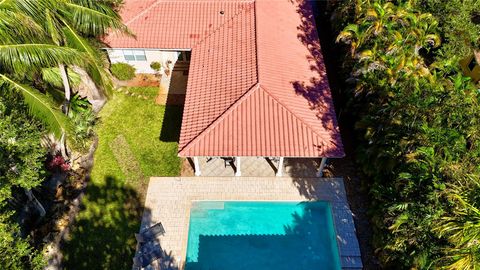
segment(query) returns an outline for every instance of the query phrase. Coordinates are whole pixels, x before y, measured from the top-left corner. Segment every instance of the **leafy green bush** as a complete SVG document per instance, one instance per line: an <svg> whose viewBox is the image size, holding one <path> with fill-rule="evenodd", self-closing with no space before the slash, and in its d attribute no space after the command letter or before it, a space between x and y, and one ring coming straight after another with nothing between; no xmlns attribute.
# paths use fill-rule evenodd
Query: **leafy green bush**
<svg viewBox="0 0 480 270"><path fill-rule="evenodd" d="M93 128L96 122L97 118L95 114L92 110L92 106L91 105L86 98L82 98L77 94L72 97L71 102L71 109L68 115L72 122L73 123L72 134L74 146L77 150L85 150L88 145L89 141L94 134Z"/></svg>
<svg viewBox="0 0 480 270"><path fill-rule="evenodd" d="M456 62L443 54L445 44L441 44L442 28L438 28L438 20L430 14L422 13L415 1L374 1L356 1L355 15L339 35L337 40L349 45L349 52L344 67L351 68L348 81L355 83L348 93L350 114L356 118L355 128L358 134L358 153L356 158L369 182L371 201L370 209L374 234L373 244L380 262L385 269L480 269L480 251L478 240L480 233L480 220L472 216L480 207L478 180L480 176L480 112L478 93L470 79L463 76ZM477 190L471 195L470 190Z"/></svg>
<svg viewBox="0 0 480 270"><path fill-rule="evenodd" d="M0 183L1 187L0 198L0 255L0 269L43 269L45 262L41 253L32 246L29 238L22 238L15 213L18 208L14 203L14 197L22 190L30 190L40 185L44 179L44 172L43 163L45 159L46 151L40 144L40 139L44 131L43 127L28 114L28 109L23 103L22 99L18 93L8 93L0 85Z"/></svg>
<svg viewBox="0 0 480 270"><path fill-rule="evenodd" d="M114 76L118 79L124 81L133 79L135 76L135 68L132 66L126 63L116 63L111 65L110 69L113 76Z"/></svg>
<svg viewBox="0 0 480 270"><path fill-rule="evenodd" d="M159 72L161 68L161 64L158 62L152 62L150 65L150 67L154 70L158 72L158 70Z"/></svg>

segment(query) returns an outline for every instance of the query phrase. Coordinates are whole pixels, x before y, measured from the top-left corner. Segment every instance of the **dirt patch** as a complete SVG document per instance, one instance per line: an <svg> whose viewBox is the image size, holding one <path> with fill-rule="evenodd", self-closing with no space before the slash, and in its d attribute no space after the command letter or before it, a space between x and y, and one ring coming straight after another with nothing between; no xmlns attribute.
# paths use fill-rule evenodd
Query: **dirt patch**
<svg viewBox="0 0 480 270"><path fill-rule="evenodd" d="M120 166L122 171L126 178L126 182L131 184L139 189L141 196L146 193L146 186L148 186L148 183L146 183L145 178L141 170L139 162L136 159L126 139L123 135L119 135L113 140L109 146L113 153L117 161Z"/></svg>
<svg viewBox="0 0 480 270"><path fill-rule="evenodd" d="M191 164L187 158L182 158L181 170L180 175L183 177L187 177L194 176L194 172L192 164Z"/></svg>
<svg viewBox="0 0 480 270"><path fill-rule="evenodd" d="M118 87L126 87L124 86L131 87L147 87L152 86L157 87L161 84L160 83L161 76L159 76L152 74L137 74L132 80L126 81L121 81L117 79L114 80L115 85Z"/></svg>

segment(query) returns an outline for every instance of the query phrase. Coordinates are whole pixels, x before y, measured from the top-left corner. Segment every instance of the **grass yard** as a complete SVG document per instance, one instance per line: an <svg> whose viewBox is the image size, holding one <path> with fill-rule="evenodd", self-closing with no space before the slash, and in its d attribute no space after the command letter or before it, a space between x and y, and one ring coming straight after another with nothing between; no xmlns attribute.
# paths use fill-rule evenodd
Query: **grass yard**
<svg viewBox="0 0 480 270"><path fill-rule="evenodd" d="M99 139L99 144L95 154L94 166L83 202L83 208L77 217L75 224L63 248L65 269L131 269L133 255L136 242L133 234L138 231L140 224L145 192L148 184L149 176L179 176L181 163L177 155L177 144L181 120L182 108L178 106L160 106L154 104L154 96L152 88L141 89L135 88L133 92L149 93L147 100L122 93L116 93L100 113L100 121L96 128Z"/></svg>

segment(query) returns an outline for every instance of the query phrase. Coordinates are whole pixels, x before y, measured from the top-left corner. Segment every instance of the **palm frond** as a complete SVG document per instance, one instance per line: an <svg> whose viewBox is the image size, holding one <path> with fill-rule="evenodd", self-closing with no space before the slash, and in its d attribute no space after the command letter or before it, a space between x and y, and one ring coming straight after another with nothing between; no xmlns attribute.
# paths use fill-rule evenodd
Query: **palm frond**
<svg viewBox="0 0 480 270"><path fill-rule="evenodd" d="M46 19L45 24L46 30L51 38L54 44L60 45L62 39L61 35L61 31L59 28L58 20L55 17L51 12L50 10L45 10L45 17Z"/></svg>
<svg viewBox="0 0 480 270"><path fill-rule="evenodd" d="M10 89L20 92L23 96L26 104L28 105L30 113L44 123L56 136L60 137L62 133L67 132L71 130L69 123L68 118L64 115L58 110L54 109L54 105L46 96L42 94L37 90L33 88L23 84L16 82L5 75L0 73L0 84L4 84Z"/></svg>
<svg viewBox="0 0 480 270"><path fill-rule="evenodd" d="M55 87L59 88L63 88L63 83L58 66L53 68L45 68L41 70L43 82L44 81L50 84ZM81 79L79 75L75 72L72 69L68 68L68 76L71 86L75 87L79 85L81 81Z"/></svg>
<svg viewBox="0 0 480 270"><path fill-rule="evenodd" d="M81 65L85 63L85 56L80 52L74 48L60 47L49 44L2 44L0 47L0 66L7 70L20 74L24 73L28 70L34 68L52 67L58 65L58 63Z"/></svg>
<svg viewBox="0 0 480 270"><path fill-rule="evenodd" d="M74 29L64 21L65 26L64 31L65 38L68 46L76 49L82 52L84 52L89 60L89 65L87 65L87 72L92 78L95 83L107 93L111 92L113 85L110 74L106 70L106 69L103 65L103 59L101 55L89 44L89 42L76 33Z"/></svg>
<svg viewBox="0 0 480 270"><path fill-rule="evenodd" d="M44 10L55 10L58 5L60 4L59 1L45 0L5 0L5 5L10 7L17 11L24 14L41 23L45 22L45 15Z"/></svg>
<svg viewBox="0 0 480 270"><path fill-rule="evenodd" d="M69 12L72 16L71 21L74 28L83 33L88 35L99 36L105 35L110 30L118 30L124 33L131 34L126 25L124 25L119 15L108 6L100 2L90 1L87 2L83 1L68 1L66 4Z"/></svg>
<svg viewBox="0 0 480 270"><path fill-rule="evenodd" d="M23 14L6 9L0 9L0 44L17 43L27 43L36 40L41 40L44 36L44 32L42 27L29 17Z"/></svg>

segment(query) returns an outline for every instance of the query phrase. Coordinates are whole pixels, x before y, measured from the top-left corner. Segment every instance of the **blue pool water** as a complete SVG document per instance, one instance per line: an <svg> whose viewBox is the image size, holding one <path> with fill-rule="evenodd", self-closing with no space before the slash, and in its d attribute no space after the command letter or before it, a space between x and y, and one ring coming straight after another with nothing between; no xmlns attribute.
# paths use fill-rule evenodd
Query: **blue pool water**
<svg viewBox="0 0 480 270"><path fill-rule="evenodd" d="M328 202L258 202L224 201L199 201L192 204L189 229L186 264L186 270L290 270L303 269L307 270L318 269L340 269L340 264L330 206Z"/></svg>

